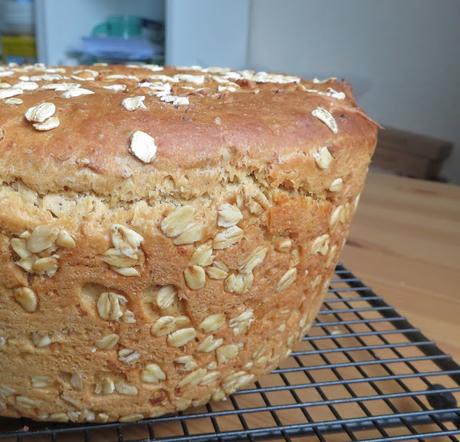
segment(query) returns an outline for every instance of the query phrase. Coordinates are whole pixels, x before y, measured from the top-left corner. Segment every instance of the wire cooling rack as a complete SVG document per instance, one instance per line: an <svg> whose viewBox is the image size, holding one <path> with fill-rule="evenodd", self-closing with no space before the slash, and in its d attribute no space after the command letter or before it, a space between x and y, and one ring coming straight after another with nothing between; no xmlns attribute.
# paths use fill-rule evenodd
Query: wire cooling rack
<svg viewBox="0 0 460 442"><path fill-rule="evenodd" d="M310 333L297 346L291 357L278 368L251 386L234 394L225 402L211 404L175 415L146 420L133 424L98 424L92 425L60 424L52 425L24 420L0 419L0 438L9 442L24 441L43 442L47 441L98 442L191 441L265 440L288 441L397 441L434 439L438 441L460 441L460 409L456 402L460 399L460 366L342 265L338 265L320 315Z"/></svg>

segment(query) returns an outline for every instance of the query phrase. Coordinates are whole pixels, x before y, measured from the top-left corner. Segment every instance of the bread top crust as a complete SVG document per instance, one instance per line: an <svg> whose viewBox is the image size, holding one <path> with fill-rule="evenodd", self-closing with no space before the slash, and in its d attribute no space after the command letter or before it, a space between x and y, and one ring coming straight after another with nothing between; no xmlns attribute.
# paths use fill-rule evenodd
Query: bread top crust
<svg viewBox="0 0 460 442"><path fill-rule="evenodd" d="M193 68L104 66L48 67L40 66L0 67L0 178L3 183L19 182L41 195L63 192L89 193L121 202L148 199L157 191L182 198L185 194L204 195L217 183L231 183L236 171L258 175L258 180L273 186L283 186L321 196L325 194L332 181L351 172L352 168L368 162L375 145L377 126L355 103L349 84L331 78L323 82L302 80L298 77L214 68L203 69ZM151 162L143 162L129 149L134 131L142 131L152 137L157 150ZM39 117L26 118L27 110L41 103L54 103L59 126L41 131ZM321 147L327 147L334 160L326 170L322 170L315 159ZM127 110L122 102L126 97L145 96L137 110ZM92 91L78 96L71 96L79 89ZM333 121L325 122L323 109L331 115ZM45 123L49 122L49 113L45 112Z"/></svg>

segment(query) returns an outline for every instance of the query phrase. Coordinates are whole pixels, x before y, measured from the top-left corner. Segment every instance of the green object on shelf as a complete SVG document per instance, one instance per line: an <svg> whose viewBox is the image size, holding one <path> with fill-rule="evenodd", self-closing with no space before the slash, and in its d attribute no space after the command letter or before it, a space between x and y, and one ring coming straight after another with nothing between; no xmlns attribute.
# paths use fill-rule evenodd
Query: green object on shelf
<svg viewBox="0 0 460 442"><path fill-rule="evenodd" d="M135 16L111 16L106 21L95 26L92 30L91 35L94 37L115 37L130 38L142 36L142 18Z"/></svg>

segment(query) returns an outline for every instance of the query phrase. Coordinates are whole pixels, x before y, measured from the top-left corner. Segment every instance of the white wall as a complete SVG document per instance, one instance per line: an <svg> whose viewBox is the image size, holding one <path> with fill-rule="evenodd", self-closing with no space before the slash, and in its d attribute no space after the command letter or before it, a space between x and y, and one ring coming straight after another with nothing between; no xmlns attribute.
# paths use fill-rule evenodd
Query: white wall
<svg viewBox="0 0 460 442"><path fill-rule="evenodd" d="M245 67L247 59L250 0L166 0L166 19L167 23L166 30L166 63L176 65L231 66L237 68Z"/></svg>
<svg viewBox="0 0 460 442"><path fill-rule="evenodd" d="M393 126L453 141L456 145L454 153L443 171L443 175L460 184L460 0L252 0L249 64L256 69L281 71L307 76L343 76L354 85L360 104L377 120L383 125Z"/></svg>
<svg viewBox="0 0 460 442"><path fill-rule="evenodd" d="M40 61L50 65L67 64L75 64L76 60L68 57L67 52L71 47L75 48L80 41L81 37L89 35L93 27L99 23L105 21L108 15L134 15L163 20L165 15L165 0L41 0L35 0L35 6L39 55Z"/></svg>

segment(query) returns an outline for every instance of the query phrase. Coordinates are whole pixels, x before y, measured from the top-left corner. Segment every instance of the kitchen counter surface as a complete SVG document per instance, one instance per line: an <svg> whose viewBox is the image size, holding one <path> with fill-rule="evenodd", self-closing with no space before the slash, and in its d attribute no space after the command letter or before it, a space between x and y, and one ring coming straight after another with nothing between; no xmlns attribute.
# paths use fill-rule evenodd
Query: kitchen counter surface
<svg viewBox="0 0 460 442"><path fill-rule="evenodd" d="M341 258L342 262L378 294L405 316L429 338L433 340L445 351L460 362L460 186L456 186L373 173L370 173L354 220L349 239Z"/></svg>

